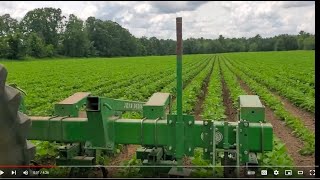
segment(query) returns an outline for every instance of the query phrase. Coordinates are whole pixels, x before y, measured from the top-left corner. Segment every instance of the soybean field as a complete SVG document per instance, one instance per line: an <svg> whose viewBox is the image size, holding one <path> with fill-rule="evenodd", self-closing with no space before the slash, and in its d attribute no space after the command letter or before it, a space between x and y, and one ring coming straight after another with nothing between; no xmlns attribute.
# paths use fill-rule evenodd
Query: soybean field
<svg viewBox="0 0 320 180"><path fill-rule="evenodd" d="M315 144L315 51L282 51L278 52L250 52L211 54L183 55L183 109L184 113L195 115L196 120L207 119L236 121L236 112L239 107L238 100L239 95L253 94L259 96L266 109L266 121L272 123L274 134L274 147L272 152L259 154L258 158L263 160L260 165L271 166L313 166L315 162L314 154ZM94 95L113 98L141 101L146 101L154 92L170 92L174 98L176 91L176 56L150 56L146 57L60 59L51 59L18 61L0 60L0 61L8 70L8 83L14 83L26 92L24 100L28 116L49 116L53 114L54 104L77 92L90 92ZM105 164L115 165L125 162L130 165L136 163L135 154L136 145L120 146L115 156L105 160ZM201 160L201 152L196 150L194 158L185 159L185 164L209 165L209 163ZM38 157L52 155L53 158L55 153L46 151L37 151ZM43 143L41 147L48 148L55 145L50 143ZM132 118L141 116L138 114L127 114ZM199 171L199 176L205 176L206 171ZM173 99L173 112L176 107L176 103ZM122 151L126 150L126 156ZM113 173L125 173L109 171Z"/></svg>

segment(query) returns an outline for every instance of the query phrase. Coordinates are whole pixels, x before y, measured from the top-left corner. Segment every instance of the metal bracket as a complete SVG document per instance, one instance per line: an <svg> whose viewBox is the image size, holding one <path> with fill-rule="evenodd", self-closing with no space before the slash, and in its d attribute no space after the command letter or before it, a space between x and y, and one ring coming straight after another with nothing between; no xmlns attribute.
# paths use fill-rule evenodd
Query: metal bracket
<svg viewBox="0 0 320 180"><path fill-rule="evenodd" d="M154 140L156 149L158 147L157 142L157 124L158 120L160 120L158 117L155 121L155 133Z"/></svg>
<svg viewBox="0 0 320 180"><path fill-rule="evenodd" d="M140 134L141 138L140 137L141 140L141 144L143 147L143 123L146 119L147 118L143 118L141 121L141 134L140 132L141 136Z"/></svg>

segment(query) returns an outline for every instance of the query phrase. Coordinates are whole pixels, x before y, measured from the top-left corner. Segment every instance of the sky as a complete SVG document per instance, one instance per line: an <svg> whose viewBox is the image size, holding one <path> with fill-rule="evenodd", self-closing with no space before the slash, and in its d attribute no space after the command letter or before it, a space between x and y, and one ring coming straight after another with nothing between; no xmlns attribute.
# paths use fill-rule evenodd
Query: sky
<svg viewBox="0 0 320 180"><path fill-rule="evenodd" d="M154 36L163 39L175 39L175 17L182 17L183 25L183 39L192 37L197 38L203 37L204 38L215 39L220 35L231 38L252 37L259 33L263 37L270 37L281 34L297 34L302 30L314 34L315 32L315 1L0 1L0 15L8 13L16 19L21 20L27 12L36 8L49 7L60 8L65 16L73 14L84 20L91 16L104 20L110 20L115 21L131 32L134 36L139 37L145 36L150 37Z"/></svg>

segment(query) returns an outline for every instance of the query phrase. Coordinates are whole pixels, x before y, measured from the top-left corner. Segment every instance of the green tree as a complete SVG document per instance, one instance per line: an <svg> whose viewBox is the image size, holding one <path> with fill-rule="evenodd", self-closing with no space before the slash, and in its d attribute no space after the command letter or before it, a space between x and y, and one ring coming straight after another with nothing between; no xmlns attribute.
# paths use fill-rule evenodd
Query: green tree
<svg viewBox="0 0 320 180"><path fill-rule="evenodd" d="M0 17L0 37L6 36L6 35L15 33L17 31L18 25L18 21L10 16L10 14L5 14L1 16Z"/></svg>
<svg viewBox="0 0 320 180"><path fill-rule="evenodd" d="M25 42L21 33L17 33L13 34L9 34L7 39L8 47L7 51L6 58L13 59L22 59L25 57L26 53L26 51L27 47Z"/></svg>
<svg viewBox="0 0 320 180"><path fill-rule="evenodd" d="M274 50L277 51L282 51L286 50L285 43L283 39L282 38L278 38L280 39L276 39L278 40L276 41Z"/></svg>
<svg viewBox="0 0 320 180"><path fill-rule="evenodd" d="M66 28L63 38L64 36L63 43L63 50L65 55L75 57L81 57L90 55L90 48L91 44L89 40L87 32L83 25L83 21L76 17L75 15L71 14L67 23L66 24Z"/></svg>
<svg viewBox="0 0 320 180"><path fill-rule="evenodd" d="M297 37L298 49L302 50L303 48L304 50L304 40L312 35L309 35L311 34L304 31L300 31Z"/></svg>
<svg viewBox="0 0 320 180"><path fill-rule="evenodd" d="M1 16L0 17L0 58L6 58L9 56L14 56L12 50L13 47L10 48L8 41L10 38L11 45L13 45L12 42L13 38L12 35L18 32L18 21L10 16L10 14L5 14ZM15 53L17 53L16 51Z"/></svg>
<svg viewBox="0 0 320 180"><path fill-rule="evenodd" d="M34 57L41 58L46 56L47 54L47 52L45 44L43 40L35 33L31 33L28 38L27 45L27 54Z"/></svg>
<svg viewBox="0 0 320 180"><path fill-rule="evenodd" d="M251 52L258 51L258 45L255 41L253 44L252 42L249 46L249 51Z"/></svg>
<svg viewBox="0 0 320 180"><path fill-rule="evenodd" d="M108 31L107 25L101 20L93 17L88 17L85 24L86 28L87 31L89 35L89 39L93 44L95 50L95 54L98 56L110 56L110 50L112 45L111 42L111 38L112 38Z"/></svg>
<svg viewBox="0 0 320 180"><path fill-rule="evenodd" d="M7 58L8 50L9 52L9 47L7 42L7 38L3 36L1 36L0 39L0 58Z"/></svg>
<svg viewBox="0 0 320 180"><path fill-rule="evenodd" d="M57 48L59 44L59 40L61 39L60 34L62 33L64 25L63 22L64 16L62 16L62 12L61 9L49 8L38 8L27 12L27 13L21 21L20 24L23 33L27 34L34 33L32 32L37 33L38 36L43 39L46 45L52 44L55 49Z"/></svg>
<svg viewBox="0 0 320 180"><path fill-rule="evenodd" d="M313 36L309 36L311 37L306 37L308 38L304 39L303 44L304 44L303 49L306 50L315 50L315 37Z"/></svg>

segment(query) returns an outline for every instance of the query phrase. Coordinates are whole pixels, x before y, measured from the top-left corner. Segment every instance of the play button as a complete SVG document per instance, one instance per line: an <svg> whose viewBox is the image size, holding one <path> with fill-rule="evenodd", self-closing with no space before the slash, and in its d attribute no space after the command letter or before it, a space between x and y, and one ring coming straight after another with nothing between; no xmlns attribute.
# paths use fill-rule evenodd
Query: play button
<svg viewBox="0 0 320 180"><path fill-rule="evenodd" d="M0 176L4 174L4 173L1 169L0 172Z"/></svg>

